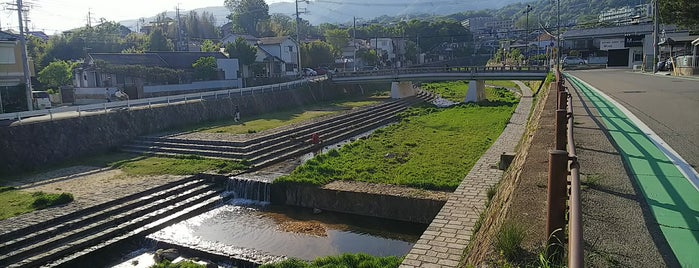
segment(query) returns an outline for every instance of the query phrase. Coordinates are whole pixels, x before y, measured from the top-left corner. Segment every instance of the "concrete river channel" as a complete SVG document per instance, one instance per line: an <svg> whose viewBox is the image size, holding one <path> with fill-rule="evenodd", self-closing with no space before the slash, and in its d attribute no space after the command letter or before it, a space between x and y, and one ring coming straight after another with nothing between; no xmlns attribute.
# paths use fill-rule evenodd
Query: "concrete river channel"
<svg viewBox="0 0 699 268"><path fill-rule="evenodd" d="M177 248L183 256L213 259L221 267L254 267L260 264L291 258L310 260L320 257L348 253L365 253L377 256L405 256L428 225L422 224L289 206L272 205L269 201L270 183L281 174L271 174L264 176L243 174L229 179L225 194L233 196L228 201L207 212L169 226L147 236L141 241L134 243L129 247L120 250L124 253L119 257L113 257L108 266L115 267L148 267L154 263L155 248ZM324 152L351 142L369 136L370 131L325 147ZM303 162L313 157L313 153L300 156Z"/></svg>

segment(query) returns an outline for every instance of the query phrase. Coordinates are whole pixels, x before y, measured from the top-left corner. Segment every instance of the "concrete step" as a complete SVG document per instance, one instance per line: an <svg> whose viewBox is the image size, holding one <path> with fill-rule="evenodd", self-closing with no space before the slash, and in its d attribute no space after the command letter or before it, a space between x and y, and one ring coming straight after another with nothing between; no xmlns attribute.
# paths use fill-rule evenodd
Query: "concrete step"
<svg viewBox="0 0 699 268"><path fill-rule="evenodd" d="M69 263L77 261L96 251L109 251L109 246L132 238L143 236L153 233L161 229L191 217L196 216L208 211L226 201L229 197L218 194L207 199L201 199L190 206L180 209L173 209L172 214L160 216L159 220L150 223L131 231L101 242L97 244L81 250L57 260L53 261L42 266L43 267L78 267Z"/></svg>
<svg viewBox="0 0 699 268"><path fill-rule="evenodd" d="M387 106L399 105L404 100L394 100L378 105L341 115L329 118L326 120L315 122L294 128L244 141L237 142L237 141L195 140L171 138L147 137L149 136L138 138L142 141L158 141L171 143L192 144L202 145L238 147L247 150L253 149L250 146L262 146L267 141L284 136L288 136L305 129L313 128L320 125L325 125L330 121L334 122L346 119L344 118L361 116L366 114L370 114L377 110L383 109Z"/></svg>
<svg viewBox="0 0 699 268"><path fill-rule="evenodd" d="M128 229L115 229L115 226L132 226L134 229L139 227L138 223L147 224L143 220L147 219L153 213L157 214L167 208L183 202L187 203L203 194L219 193L213 190L214 185L200 185L196 187L170 197L156 199L146 205L127 211L118 214L114 214L107 218L89 224L57 235L0 256L0 264L6 264L15 263L39 255L43 256L47 252L53 252L58 248L62 248L64 252L70 248L90 245L83 245L82 241L92 241L117 232L128 231Z"/></svg>
<svg viewBox="0 0 699 268"><path fill-rule="evenodd" d="M69 213L38 223L34 224L8 232L0 234L0 241L8 241L49 228L52 226L68 221L77 217L79 217L104 210L111 207L121 204L130 200L136 199L162 191L166 190L180 184L186 183L191 180L196 179L195 177L186 177L188 178L181 179L131 195L120 198L93 206L77 211Z"/></svg>
<svg viewBox="0 0 699 268"><path fill-rule="evenodd" d="M55 225L49 226L35 232L4 241L0 245L0 255L6 254L10 252L29 245L30 244L48 240L52 236L60 235L64 233L87 225L90 223L106 219L112 215L121 213L135 209L141 206L146 205L156 200L180 193L198 186L205 185L203 180L192 180L181 184L140 198L131 199L99 211L82 215L78 215L71 219Z"/></svg>

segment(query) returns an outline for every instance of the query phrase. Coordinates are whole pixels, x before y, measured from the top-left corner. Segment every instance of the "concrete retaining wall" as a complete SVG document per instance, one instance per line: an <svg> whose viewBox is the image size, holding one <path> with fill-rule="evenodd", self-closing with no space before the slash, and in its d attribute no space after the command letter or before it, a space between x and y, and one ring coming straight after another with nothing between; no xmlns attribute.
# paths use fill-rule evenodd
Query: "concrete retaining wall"
<svg viewBox="0 0 699 268"><path fill-rule="evenodd" d="M313 208L330 211L361 215L427 224L430 223L444 205L445 201L375 194L360 192L344 191L323 189L316 186L293 184L272 184L272 203L277 204Z"/></svg>
<svg viewBox="0 0 699 268"><path fill-rule="evenodd" d="M0 175L7 175L39 168L77 158L107 151L122 145L138 136L155 133L207 121L215 121L233 117L235 105L239 105L243 120L248 116L281 110L302 105L340 98L351 95L370 94L374 92L366 92L358 86L332 86L328 83L314 83L298 89L271 92L250 96L235 96L231 99L206 100L149 109L145 108L111 112L103 114L11 126L0 127Z"/></svg>

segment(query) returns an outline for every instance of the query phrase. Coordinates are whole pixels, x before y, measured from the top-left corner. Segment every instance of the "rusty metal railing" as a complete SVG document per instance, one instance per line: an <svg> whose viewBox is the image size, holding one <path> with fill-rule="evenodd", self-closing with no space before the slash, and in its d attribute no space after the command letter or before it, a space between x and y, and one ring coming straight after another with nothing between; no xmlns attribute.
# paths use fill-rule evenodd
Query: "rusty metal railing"
<svg viewBox="0 0 699 268"><path fill-rule="evenodd" d="M580 184L579 165L575 148L573 129L573 116L572 97L565 84L561 72L556 72L556 92L557 100L555 130L555 149L550 151L549 160L547 207L547 233L549 237L547 254L550 259L559 260L563 253L563 243L567 240L568 248L568 268L578 268L584 266L582 226L582 218L580 194ZM568 238L564 237L564 230L566 223L566 198L568 202ZM566 191L569 185L571 191ZM567 180L570 174L570 181Z"/></svg>

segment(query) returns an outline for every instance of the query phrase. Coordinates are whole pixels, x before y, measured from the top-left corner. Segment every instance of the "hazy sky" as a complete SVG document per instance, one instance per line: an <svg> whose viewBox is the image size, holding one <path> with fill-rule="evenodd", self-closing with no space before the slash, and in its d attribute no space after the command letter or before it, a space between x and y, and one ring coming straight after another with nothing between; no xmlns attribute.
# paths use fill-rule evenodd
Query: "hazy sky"
<svg viewBox="0 0 699 268"><path fill-rule="evenodd" d="M87 14L91 12L93 25L101 18L113 21L118 21L152 16L164 11L174 11L178 4L182 10L189 10L202 7L215 6L222 6L225 0L23 0L24 4L30 7L29 15L30 21L29 26L30 30L42 30L49 34L83 26L87 23ZM11 7L4 4L0 12L0 28L18 30L17 12L6 9ZM289 0L265 0L269 4L276 2L293 1ZM17 2L14 0L8 0L7 2Z"/></svg>

